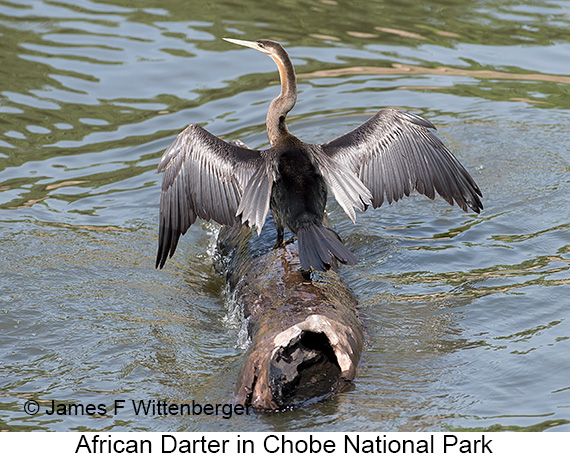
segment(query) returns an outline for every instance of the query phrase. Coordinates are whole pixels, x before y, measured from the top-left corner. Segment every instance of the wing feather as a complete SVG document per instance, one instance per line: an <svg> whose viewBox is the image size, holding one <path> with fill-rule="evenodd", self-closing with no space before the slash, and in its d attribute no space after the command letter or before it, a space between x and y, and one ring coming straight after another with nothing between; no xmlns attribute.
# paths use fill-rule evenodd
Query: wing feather
<svg viewBox="0 0 570 457"><path fill-rule="evenodd" d="M347 186L342 182L342 174L355 174L370 193L360 193L361 202L366 202L368 198L375 208L381 206L385 200L389 203L397 201L404 196L409 196L414 189L432 199L435 198L435 191L452 205L455 201L465 212L469 208L478 213L483 208L480 198L482 194L474 180L460 163L431 130L436 128L430 122L416 115L392 109L383 109L365 123L348 133L321 145L316 154L321 167L336 170L332 176L323 173L338 201L339 197L334 189ZM340 194L340 198L358 208L358 204L353 193L347 192L348 197ZM346 207L339 201L349 216L354 219L354 210Z"/></svg>
<svg viewBox="0 0 570 457"><path fill-rule="evenodd" d="M244 191L253 175L260 169L266 169L266 161L262 152L226 142L214 136L198 125L192 124L181 132L164 154L158 165L158 172L164 171L162 183L159 222L159 240L156 266L162 268L167 259L174 254L179 239L195 221L198 216L207 221L212 220L225 225L232 225L241 221L252 225L264 222L269 204L269 196L262 195L255 202L263 208L249 208L255 219L243 214L238 210Z"/></svg>

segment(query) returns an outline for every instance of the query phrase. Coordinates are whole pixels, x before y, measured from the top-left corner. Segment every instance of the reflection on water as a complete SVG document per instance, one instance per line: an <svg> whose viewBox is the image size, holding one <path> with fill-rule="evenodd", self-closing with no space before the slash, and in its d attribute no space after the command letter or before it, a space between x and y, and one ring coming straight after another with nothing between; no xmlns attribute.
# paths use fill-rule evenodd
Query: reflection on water
<svg viewBox="0 0 570 457"><path fill-rule="evenodd" d="M0 284L1 374L0 428L4 430L218 430L220 425L229 430L568 430L570 328L566 318L570 257L568 115L569 10L565 2L548 1L519 3L469 2L282 2L263 10L257 2L198 4L172 0L157 2L0 0L0 117ZM330 219L361 262L341 272L359 298L369 340L354 387L329 401L288 413L223 419L212 417L150 417L127 414L103 417L27 416L22 409L26 399L38 400L42 412L52 401L111 404L115 399L223 402L230 400L244 354L238 343L240 322L231 317L223 281L211 267L216 225L199 223L189 231L165 271L154 271L159 179L155 172L160 153L189 122L197 122L224 138L241 138L255 148L267 145L264 126L267 104L278 93L276 68L266 57L222 42L224 36L248 39L271 38L285 42L299 75L299 101L290 116L290 129L305 141L322 142L354 127L382 106L400 107L424 115L439 126L441 135L483 188L485 209L480 215L467 214L439 200L433 202L416 195L397 204L361 214L354 226L334 201L329 202Z"/></svg>

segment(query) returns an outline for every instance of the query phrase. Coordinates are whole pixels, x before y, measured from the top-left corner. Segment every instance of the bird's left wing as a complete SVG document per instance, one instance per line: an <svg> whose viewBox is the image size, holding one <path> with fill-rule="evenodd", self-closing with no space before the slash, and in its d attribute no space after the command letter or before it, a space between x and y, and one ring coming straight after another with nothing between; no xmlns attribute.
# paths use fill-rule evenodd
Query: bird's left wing
<svg viewBox="0 0 570 457"><path fill-rule="evenodd" d="M333 180L328 179L334 194L347 213L354 221L354 209L347 210L347 204L357 207L371 202L374 208L381 206L385 200L390 203L410 194L415 189L433 200L436 191L452 205L454 200L463 210L467 211L467 207L478 213L483 208L480 198L482 194L474 180L460 163L431 130L436 128L430 122L416 115L392 109L383 109L363 124L350 132L328 142L320 145L320 159L333 174ZM335 192L334 183L343 179L340 173L348 175L353 182L356 176L369 192ZM354 197L360 195L360 202Z"/></svg>
<svg viewBox="0 0 570 457"><path fill-rule="evenodd" d="M168 257L173 255L179 239L195 221L197 217L207 221L212 220L225 225L232 225L240 220L240 203L244 192L252 178L259 173L259 169L266 170L267 166L261 152L223 141L196 124L190 124L175 140L165 152L158 165L158 172L164 171L160 204L159 227L159 240L156 266L162 268ZM253 221L242 215L241 221L254 224L262 218L256 213L267 213L269 197L266 201L257 202L261 205L257 212L249 211L256 216ZM266 179L262 181L265 186L271 186Z"/></svg>

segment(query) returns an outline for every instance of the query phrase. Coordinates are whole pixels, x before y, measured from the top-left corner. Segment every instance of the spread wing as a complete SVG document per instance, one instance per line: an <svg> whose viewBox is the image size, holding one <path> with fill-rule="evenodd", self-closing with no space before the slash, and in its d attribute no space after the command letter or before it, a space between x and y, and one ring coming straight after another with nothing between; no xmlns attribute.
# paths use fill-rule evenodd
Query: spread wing
<svg viewBox="0 0 570 457"><path fill-rule="evenodd" d="M207 221L212 220L225 225L232 225L241 221L262 227L268 209L272 183L267 174L268 166L260 151L254 150L221 140L198 125L192 124L182 131L165 152L158 165L158 172L164 171L160 204L158 249L156 266L162 268L168 257L173 256L179 239L195 221L197 217ZM250 194L248 204L241 204L243 192Z"/></svg>
<svg viewBox="0 0 570 457"><path fill-rule="evenodd" d="M415 189L431 199L435 199L435 191L451 204L455 201L465 212L468 207L478 213L483 208L480 198L482 194L474 180L460 163L431 130L436 128L430 122L416 115L392 109L383 109L363 124L350 132L321 145L324 155L330 159L329 168L342 170L346 174L353 173L362 182L370 193L350 191L336 193L333 184L329 182L335 196L341 205L353 220L354 211L351 206L349 212L346 207L351 205L358 208L371 201L374 208L381 206L385 200L390 203L410 194Z"/></svg>

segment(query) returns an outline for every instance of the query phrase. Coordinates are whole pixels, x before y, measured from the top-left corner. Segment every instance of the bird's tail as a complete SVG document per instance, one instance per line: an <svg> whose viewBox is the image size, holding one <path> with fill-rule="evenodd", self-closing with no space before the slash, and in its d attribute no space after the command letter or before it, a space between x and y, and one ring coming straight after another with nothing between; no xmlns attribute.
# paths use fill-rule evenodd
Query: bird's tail
<svg viewBox="0 0 570 457"><path fill-rule="evenodd" d="M316 270L324 271L329 269L332 261L332 257L334 257L343 264L354 265L358 262L356 258L342 243L334 232L326 227L314 225L309 225L298 230L296 234L298 238L299 255L302 269L307 271L311 267Z"/></svg>

